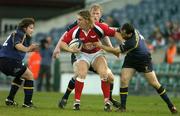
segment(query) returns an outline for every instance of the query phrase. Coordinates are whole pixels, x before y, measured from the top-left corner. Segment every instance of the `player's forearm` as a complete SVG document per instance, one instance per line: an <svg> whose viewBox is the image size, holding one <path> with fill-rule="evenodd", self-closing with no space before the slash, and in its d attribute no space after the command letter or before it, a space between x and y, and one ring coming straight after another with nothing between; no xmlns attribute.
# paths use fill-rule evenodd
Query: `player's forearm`
<svg viewBox="0 0 180 116"><path fill-rule="evenodd" d="M60 50L60 44L61 40L59 40L54 50L55 51Z"/></svg>
<svg viewBox="0 0 180 116"><path fill-rule="evenodd" d="M114 48L102 45L101 44L101 48L106 51L114 54L119 54L120 52L119 48Z"/></svg>
<svg viewBox="0 0 180 116"><path fill-rule="evenodd" d="M72 51L65 42L61 41L60 44L60 48L68 52L72 52Z"/></svg>
<svg viewBox="0 0 180 116"><path fill-rule="evenodd" d="M99 46L104 50L108 52L113 52L114 50L114 48L107 46L103 45Z"/></svg>
<svg viewBox="0 0 180 116"><path fill-rule="evenodd" d="M114 37L120 42L124 42L124 40L121 35L121 33L117 32L116 31Z"/></svg>
<svg viewBox="0 0 180 116"><path fill-rule="evenodd" d="M105 45L110 46L108 47L113 47L109 37L107 36L106 35L103 39L102 43Z"/></svg>
<svg viewBox="0 0 180 116"><path fill-rule="evenodd" d="M15 47L18 51L25 52L29 52L30 50L30 48L28 47L26 47L20 43L18 44L16 44Z"/></svg>

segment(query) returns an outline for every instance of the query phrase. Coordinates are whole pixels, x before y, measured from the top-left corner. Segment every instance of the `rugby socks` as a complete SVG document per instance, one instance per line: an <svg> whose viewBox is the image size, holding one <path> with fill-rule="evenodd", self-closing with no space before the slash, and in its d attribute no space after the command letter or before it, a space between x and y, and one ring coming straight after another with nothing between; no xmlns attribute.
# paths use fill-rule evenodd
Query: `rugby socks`
<svg viewBox="0 0 180 116"><path fill-rule="evenodd" d="M7 98L8 99L13 101L16 94L23 81L23 80L18 77L17 77L12 81L11 88L9 94Z"/></svg>
<svg viewBox="0 0 180 116"><path fill-rule="evenodd" d="M166 91L161 85L159 89L156 89L159 94L164 101L165 101L169 108L173 107L173 105L166 93Z"/></svg>
<svg viewBox="0 0 180 116"><path fill-rule="evenodd" d="M108 81L101 80L101 88L103 92L104 97L104 101L107 102L109 100L110 94L110 83L106 82Z"/></svg>
<svg viewBox="0 0 180 116"><path fill-rule="evenodd" d="M24 100L24 104L28 105L32 103L32 98L34 86L33 84L33 80L25 80L24 84L24 88L23 86L25 95Z"/></svg>
<svg viewBox="0 0 180 116"><path fill-rule="evenodd" d="M120 96L121 106L122 108L126 108L126 104L128 93L128 87L124 87L126 88L120 88Z"/></svg>
<svg viewBox="0 0 180 116"><path fill-rule="evenodd" d="M63 97L63 99L66 99L67 100L70 94L75 87L75 79L74 78L70 78L72 79L70 80L67 88L65 93Z"/></svg>
<svg viewBox="0 0 180 116"><path fill-rule="evenodd" d="M110 99L113 99L112 96L113 89L114 83L112 83L114 82L110 83Z"/></svg>
<svg viewBox="0 0 180 116"><path fill-rule="evenodd" d="M75 100L80 102L80 100L83 88L84 84L84 79L77 78L75 81Z"/></svg>

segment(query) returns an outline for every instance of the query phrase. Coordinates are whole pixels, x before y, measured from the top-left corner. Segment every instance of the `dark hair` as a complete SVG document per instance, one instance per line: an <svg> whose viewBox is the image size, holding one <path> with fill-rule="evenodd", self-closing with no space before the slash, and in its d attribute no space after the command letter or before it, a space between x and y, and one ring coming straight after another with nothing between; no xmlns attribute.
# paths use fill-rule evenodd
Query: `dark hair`
<svg viewBox="0 0 180 116"><path fill-rule="evenodd" d="M47 38L45 38L41 40L40 43L40 47L44 49L45 48L45 44L47 44L49 42L45 39Z"/></svg>
<svg viewBox="0 0 180 116"><path fill-rule="evenodd" d="M126 34L134 33L134 29L133 25L132 25L129 23L125 23L122 27L121 29L126 31Z"/></svg>
<svg viewBox="0 0 180 116"><path fill-rule="evenodd" d="M19 24L18 27L20 29L26 28L30 25L33 24L34 25L35 24L35 20L32 18L23 18Z"/></svg>

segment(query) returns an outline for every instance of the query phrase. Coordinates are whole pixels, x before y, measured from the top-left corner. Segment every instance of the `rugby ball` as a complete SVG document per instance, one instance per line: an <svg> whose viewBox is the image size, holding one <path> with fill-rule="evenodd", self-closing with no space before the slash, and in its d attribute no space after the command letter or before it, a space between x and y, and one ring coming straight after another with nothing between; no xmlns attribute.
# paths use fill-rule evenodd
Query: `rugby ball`
<svg viewBox="0 0 180 116"><path fill-rule="evenodd" d="M81 48L83 44L83 43L80 39L76 38L72 39L70 43L67 45L71 48L75 48L73 47Z"/></svg>

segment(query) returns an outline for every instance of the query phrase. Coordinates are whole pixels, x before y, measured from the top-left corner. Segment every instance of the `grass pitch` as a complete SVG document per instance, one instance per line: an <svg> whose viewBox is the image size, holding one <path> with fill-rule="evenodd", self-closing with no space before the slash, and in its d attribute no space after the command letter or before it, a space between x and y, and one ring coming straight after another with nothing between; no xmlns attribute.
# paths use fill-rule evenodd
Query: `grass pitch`
<svg viewBox="0 0 180 116"><path fill-rule="evenodd" d="M81 100L81 110L79 111L73 111L72 109L73 103L73 99L74 95L72 94L69 99L67 105L65 109L59 109L57 106L59 100L62 95L63 94L51 92L47 93L48 92L35 92L33 97L33 101L37 108L35 109L22 108L21 106L23 102L23 92L24 91L20 90L17 95L15 99L18 103L20 105L17 107L10 107L6 106L4 102L6 97L9 93L6 91L0 91L0 116L170 116L171 114L168 109L164 102L162 102L162 101L158 95L154 96L133 96L129 95L127 103L127 112L115 112L115 109L111 112L104 112L103 109L104 105L103 102L102 95L82 95ZM180 98L171 98L172 100L175 104L178 110L180 111ZM119 100L119 96L114 96L115 99ZM176 115L180 116L180 114Z"/></svg>

